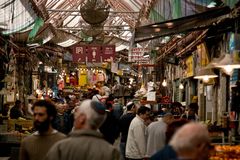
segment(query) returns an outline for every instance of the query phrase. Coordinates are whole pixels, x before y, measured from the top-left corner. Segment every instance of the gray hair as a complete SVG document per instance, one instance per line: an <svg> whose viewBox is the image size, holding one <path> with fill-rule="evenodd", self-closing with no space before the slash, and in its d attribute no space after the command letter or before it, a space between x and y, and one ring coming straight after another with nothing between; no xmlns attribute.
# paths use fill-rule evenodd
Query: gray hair
<svg viewBox="0 0 240 160"><path fill-rule="evenodd" d="M87 119L86 122L89 127L93 129L97 129L102 125L106 118L106 114L104 109L102 113L98 112L97 111L98 106L95 105L103 105L98 102L93 102L92 100L88 99L89 100L85 100L79 105L81 106L77 106L75 111L75 120L81 113L86 115Z"/></svg>
<svg viewBox="0 0 240 160"><path fill-rule="evenodd" d="M180 153L183 152L191 152L195 150L200 144L205 144L203 143L209 142L209 137L207 127L202 124L194 122L190 122L192 123L188 123L179 129L174 135L169 143L174 149L175 151Z"/></svg>

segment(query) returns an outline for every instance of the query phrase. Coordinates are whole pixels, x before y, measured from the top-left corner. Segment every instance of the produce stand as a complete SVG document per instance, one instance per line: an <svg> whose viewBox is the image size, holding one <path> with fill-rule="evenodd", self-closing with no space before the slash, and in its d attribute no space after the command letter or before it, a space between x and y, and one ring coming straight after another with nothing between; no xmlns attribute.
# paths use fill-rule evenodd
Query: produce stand
<svg viewBox="0 0 240 160"><path fill-rule="evenodd" d="M233 146L229 145L215 145L214 148L214 150L210 153L211 155L209 159L210 160L239 160L240 158L240 145Z"/></svg>
<svg viewBox="0 0 240 160"><path fill-rule="evenodd" d="M8 120L4 120L4 121L0 126L0 157L9 157L14 160L17 160L19 155L19 149L22 139L31 134L33 126L33 121L31 120L22 120L24 119L18 120L14 119L10 119Z"/></svg>

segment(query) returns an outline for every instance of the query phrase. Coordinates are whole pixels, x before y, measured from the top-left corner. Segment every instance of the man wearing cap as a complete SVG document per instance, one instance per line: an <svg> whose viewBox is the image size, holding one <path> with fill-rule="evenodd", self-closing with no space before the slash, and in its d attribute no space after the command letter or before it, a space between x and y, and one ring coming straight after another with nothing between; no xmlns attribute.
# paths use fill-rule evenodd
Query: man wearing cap
<svg viewBox="0 0 240 160"><path fill-rule="evenodd" d="M120 157L119 151L103 139L103 137L101 133L97 131L104 121L106 117L105 107L101 103L94 101L90 100L86 100L81 103L81 105L76 108L74 115L74 131L70 133L68 138L57 143L51 148L47 155L47 160L79 160L77 159L86 160L93 160L97 159L112 160L118 160Z"/></svg>

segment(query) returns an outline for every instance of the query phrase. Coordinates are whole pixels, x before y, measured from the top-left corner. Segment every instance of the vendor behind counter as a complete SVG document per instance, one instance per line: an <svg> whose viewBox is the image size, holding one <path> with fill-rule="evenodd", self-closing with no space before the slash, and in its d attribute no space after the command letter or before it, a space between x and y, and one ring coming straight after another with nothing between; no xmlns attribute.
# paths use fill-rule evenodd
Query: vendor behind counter
<svg viewBox="0 0 240 160"><path fill-rule="evenodd" d="M10 118L13 119L17 119L21 117L21 118L25 118L23 110L23 105L21 101L20 100L16 100L15 104L10 110Z"/></svg>

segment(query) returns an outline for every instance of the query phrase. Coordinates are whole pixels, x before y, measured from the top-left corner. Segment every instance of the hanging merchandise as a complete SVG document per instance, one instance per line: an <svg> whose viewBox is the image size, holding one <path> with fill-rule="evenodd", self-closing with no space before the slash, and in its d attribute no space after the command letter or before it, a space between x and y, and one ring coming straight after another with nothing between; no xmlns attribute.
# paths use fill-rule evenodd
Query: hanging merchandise
<svg viewBox="0 0 240 160"><path fill-rule="evenodd" d="M64 80L65 79L61 78L57 80L58 90L63 90L64 86Z"/></svg>
<svg viewBox="0 0 240 160"><path fill-rule="evenodd" d="M70 82L70 86L76 86L77 84L77 80L74 74L73 76L71 73L69 80Z"/></svg>
<svg viewBox="0 0 240 160"><path fill-rule="evenodd" d="M89 72L85 70L80 72L79 73L79 83L78 81L79 86L85 86L87 84L88 80L87 73Z"/></svg>

